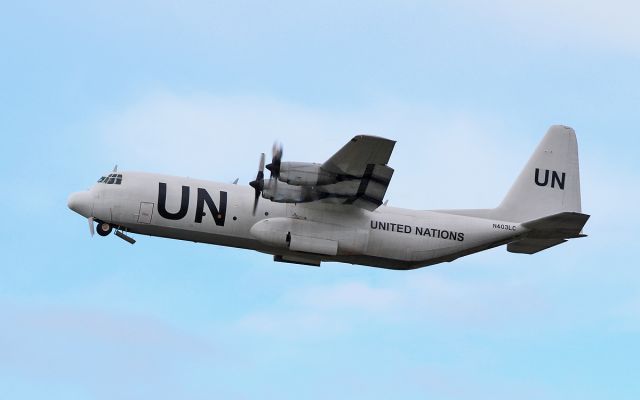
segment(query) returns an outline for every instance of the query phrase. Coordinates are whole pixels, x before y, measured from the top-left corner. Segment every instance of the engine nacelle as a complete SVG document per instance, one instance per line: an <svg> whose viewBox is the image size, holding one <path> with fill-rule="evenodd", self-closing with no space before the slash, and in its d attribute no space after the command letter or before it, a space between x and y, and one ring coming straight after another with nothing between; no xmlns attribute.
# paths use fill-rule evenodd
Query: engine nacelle
<svg viewBox="0 0 640 400"><path fill-rule="evenodd" d="M284 182L279 182L274 179L269 179L264 182L264 187L262 193L262 197L275 202L284 203L302 203L317 200L325 196L309 186L297 186L288 184Z"/></svg>
<svg viewBox="0 0 640 400"><path fill-rule="evenodd" d="M278 179L291 185L300 186L311 186L322 185L336 182L336 176L323 170L320 165L322 164L298 162L282 162L280 168L280 174Z"/></svg>

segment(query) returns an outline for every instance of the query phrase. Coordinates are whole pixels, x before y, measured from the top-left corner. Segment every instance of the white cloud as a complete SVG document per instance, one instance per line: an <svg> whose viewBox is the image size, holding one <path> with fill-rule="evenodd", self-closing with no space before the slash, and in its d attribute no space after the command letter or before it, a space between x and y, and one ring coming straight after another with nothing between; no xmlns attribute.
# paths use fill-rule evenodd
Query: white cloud
<svg viewBox="0 0 640 400"><path fill-rule="evenodd" d="M288 337L297 337L301 335L305 337L330 336L343 334L353 329L353 321L371 317L383 319L399 306L404 300L395 289L374 287L362 282L341 282L324 286L307 287L284 293L277 306L271 309L256 310L240 318L236 323L237 327L243 331L252 333L256 332Z"/></svg>
<svg viewBox="0 0 640 400"><path fill-rule="evenodd" d="M76 308L42 307L18 307L0 301L0 317L4 323L0 333L0 371L9 371L11 375L46 383L68 384L88 394L93 398L136 398L141 395L163 392L165 397L183 397L184 391L180 386L180 368L205 360L218 359L219 353L206 341L154 318L138 315L121 315L95 310L84 310ZM136 387L137 395L124 392L123 387Z"/></svg>
<svg viewBox="0 0 640 400"><path fill-rule="evenodd" d="M510 32L518 32L528 38L543 41L545 45L553 44L563 46L578 46L584 49L609 49L637 54L640 52L640 25L637 21L637 17L640 13L640 3L627 0L598 1L560 0L535 0L515 1L499 0L481 3L461 0L460 3L480 15L505 25Z"/></svg>
<svg viewBox="0 0 640 400"><path fill-rule="evenodd" d="M535 292L531 282L506 280L462 281L450 279L433 270L428 274L414 274L391 280L382 286L374 286L361 281L342 282L321 286L301 288L285 294L274 307L255 311L241 318L237 324L242 330L288 337L320 337L344 334L363 326L392 323L397 325L420 324L438 326L444 329L483 329L489 326L504 326L522 320L524 315L530 320L538 320L548 308L545 299Z"/></svg>
<svg viewBox="0 0 640 400"><path fill-rule="evenodd" d="M109 3L97 6L88 5L82 10L91 22L87 29L98 29L111 36L115 35L161 37L167 42L175 41L175 30L192 40L219 46L223 43L250 44L270 38L275 45L285 41L290 43L302 38L308 43L316 44L319 37L339 43L341 39L365 32L371 37L370 23L374 23L383 34L374 37L379 41L388 36L403 38L407 31L414 37L427 37L435 32L432 26L418 23L437 13L451 14L450 23L458 22L460 15L467 15L467 23L473 28L478 25L492 26L501 25L510 36L518 33L536 42L541 40L545 45L578 46L588 49L614 49L637 54L640 49L640 26L637 22L640 6L637 2L626 0L598 1L560 0L527 0L519 1L497 0L486 2L455 0L445 6L413 1L382 1L362 7L358 4L330 1L319 4L294 2L286 0L265 3L221 2L188 1L177 6L174 2L153 2L153 6L146 0ZM64 12L54 9L49 12L63 23L76 23ZM254 50L260 52L264 50L260 47ZM114 26L119 28L113 33Z"/></svg>

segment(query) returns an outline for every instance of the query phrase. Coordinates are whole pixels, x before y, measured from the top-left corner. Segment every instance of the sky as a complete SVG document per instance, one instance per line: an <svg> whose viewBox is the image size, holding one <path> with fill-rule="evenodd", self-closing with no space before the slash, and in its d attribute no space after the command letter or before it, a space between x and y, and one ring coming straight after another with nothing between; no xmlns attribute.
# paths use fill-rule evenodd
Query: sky
<svg viewBox="0 0 640 400"><path fill-rule="evenodd" d="M636 262L639 187L640 65L640 4L629 1L408 1L344 2L165 1L51 2L27 1L3 3L0 14L0 166L3 178L0 280L0 397L14 399L300 399L490 399L640 398L640 271ZM87 188L117 163L121 170L139 170L245 184L255 176L260 152L269 152L274 139L283 142L285 160L322 162L355 134L368 133L398 140L390 164L396 171L387 195L391 206L421 209L493 207L499 203L549 125L566 124L576 129L579 144L583 211L592 216L584 230L589 236L532 256L507 253L503 247L424 269L401 272L329 262L318 268L273 263L270 256L254 252L141 236L133 247L114 236L90 238L86 220L66 208L69 193Z"/></svg>

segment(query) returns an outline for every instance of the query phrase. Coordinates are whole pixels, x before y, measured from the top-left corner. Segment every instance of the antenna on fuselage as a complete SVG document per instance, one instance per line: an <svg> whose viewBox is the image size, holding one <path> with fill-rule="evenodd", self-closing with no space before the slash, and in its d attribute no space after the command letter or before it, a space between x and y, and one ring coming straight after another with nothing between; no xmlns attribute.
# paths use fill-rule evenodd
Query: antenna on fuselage
<svg viewBox="0 0 640 400"><path fill-rule="evenodd" d="M116 164L114 167L112 172L117 172L118 165Z"/></svg>

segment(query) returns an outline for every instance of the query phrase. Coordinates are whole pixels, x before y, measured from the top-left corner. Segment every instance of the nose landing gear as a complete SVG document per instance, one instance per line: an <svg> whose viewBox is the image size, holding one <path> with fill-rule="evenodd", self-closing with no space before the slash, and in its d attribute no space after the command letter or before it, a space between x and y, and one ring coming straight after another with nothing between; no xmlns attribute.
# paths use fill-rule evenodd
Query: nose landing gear
<svg viewBox="0 0 640 400"><path fill-rule="evenodd" d="M105 236L109 235L112 231L114 227L110 224L102 221L96 220L97 224L97 233L101 236ZM129 243L134 244L136 240L128 236L121 230L123 228L120 226L116 226L115 235ZM93 225L93 220L89 222Z"/></svg>
<svg viewBox="0 0 640 400"><path fill-rule="evenodd" d="M105 236L109 235L112 231L113 227L109 224L105 222L99 221L97 227L97 233L101 236Z"/></svg>

